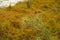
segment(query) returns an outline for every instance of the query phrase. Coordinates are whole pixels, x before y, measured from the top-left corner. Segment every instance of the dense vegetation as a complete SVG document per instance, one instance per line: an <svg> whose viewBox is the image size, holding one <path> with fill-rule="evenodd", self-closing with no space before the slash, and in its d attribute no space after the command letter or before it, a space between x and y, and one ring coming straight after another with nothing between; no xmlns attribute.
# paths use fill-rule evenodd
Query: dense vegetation
<svg viewBox="0 0 60 40"><path fill-rule="evenodd" d="M60 0L30 0L29 2L25 2L21 3L22 2L17 3L16 5L12 7L10 6L7 8L0 9L0 40L60 40Z"/></svg>

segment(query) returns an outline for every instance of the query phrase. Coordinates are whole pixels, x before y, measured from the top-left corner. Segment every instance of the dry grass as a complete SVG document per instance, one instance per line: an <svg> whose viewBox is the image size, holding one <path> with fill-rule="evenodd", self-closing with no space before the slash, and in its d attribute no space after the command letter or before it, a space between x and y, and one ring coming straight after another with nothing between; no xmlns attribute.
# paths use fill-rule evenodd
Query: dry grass
<svg viewBox="0 0 60 40"><path fill-rule="evenodd" d="M30 0L30 4L27 4L27 2L22 3L20 2L18 3L14 6L10 8L11 7L1 9L0 12L0 40L60 40L60 16L59 18L60 14L60 0L45 0L47 1L41 0Z"/></svg>

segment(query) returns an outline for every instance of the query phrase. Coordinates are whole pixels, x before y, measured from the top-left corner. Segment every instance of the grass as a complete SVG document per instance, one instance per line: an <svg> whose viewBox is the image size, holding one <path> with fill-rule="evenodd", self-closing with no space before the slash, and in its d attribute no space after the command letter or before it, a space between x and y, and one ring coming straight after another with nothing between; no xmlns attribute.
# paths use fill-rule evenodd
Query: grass
<svg viewBox="0 0 60 40"><path fill-rule="evenodd" d="M8 8L4 8L0 10L0 31L3 31L3 33L0 32L0 34L5 34L1 36L3 37L1 38L0 39L3 40L55 40L51 38L53 37L53 33L55 31L57 32L56 35L55 37L54 35L54 39L56 37L57 40L59 40L58 36L59 38L58 34L59 36L59 32L60 30L59 31L57 31L58 27L60 29L59 27L60 25L58 24L60 24L59 20L60 22L59 15L60 15L59 12L60 14L59 10L60 12L59 8L56 7L60 7L58 2L57 1L53 0L45 0L47 1L43 0L30 0L30 4L25 3L27 2L20 3L22 2L17 3L15 6L11 7L11 9L10 11L8 6ZM7 36L7 38L3 38L6 36ZM50 28L45 27L47 26ZM54 30L53 29L53 28L55 29L57 30ZM50 31L54 31L52 32ZM56 11L53 11L54 10ZM56 13L58 14L55 14ZM5 33L6 32L8 33Z"/></svg>

